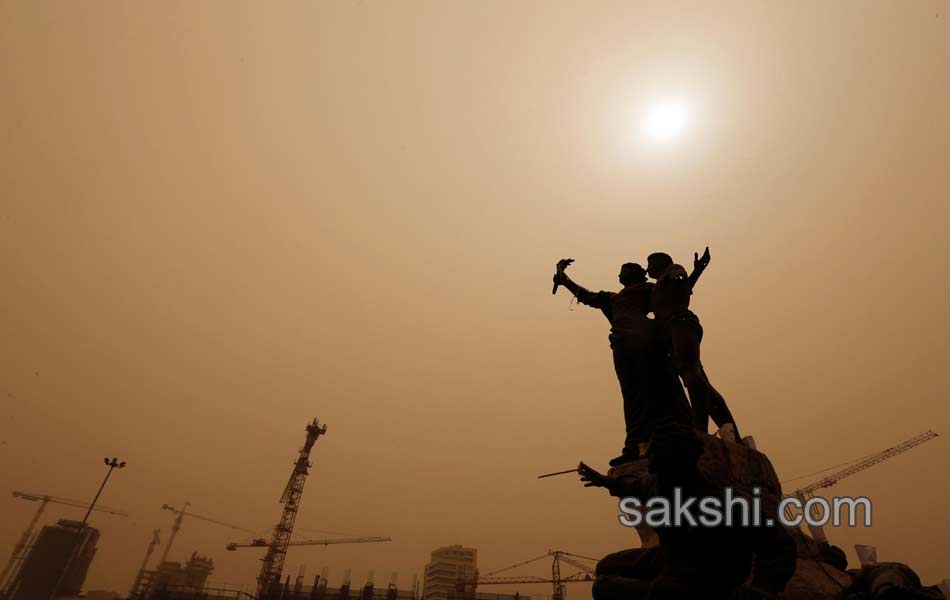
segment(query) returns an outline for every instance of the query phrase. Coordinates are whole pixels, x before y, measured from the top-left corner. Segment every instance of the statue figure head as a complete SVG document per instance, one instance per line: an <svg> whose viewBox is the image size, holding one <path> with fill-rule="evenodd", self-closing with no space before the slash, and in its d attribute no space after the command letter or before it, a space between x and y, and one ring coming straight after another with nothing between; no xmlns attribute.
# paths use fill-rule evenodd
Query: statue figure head
<svg viewBox="0 0 950 600"><path fill-rule="evenodd" d="M656 252L648 255L648 262L647 271L651 277L655 279L661 276L663 272L673 264L673 260L671 256L662 252Z"/></svg>
<svg viewBox="0 0 950 600"><path fill-rule="evenodd" d="M636 263L626 263L621 266L619 274L619 280L622 285L627 286L645 282L647 278L646 273L642 266Z"/></svg>

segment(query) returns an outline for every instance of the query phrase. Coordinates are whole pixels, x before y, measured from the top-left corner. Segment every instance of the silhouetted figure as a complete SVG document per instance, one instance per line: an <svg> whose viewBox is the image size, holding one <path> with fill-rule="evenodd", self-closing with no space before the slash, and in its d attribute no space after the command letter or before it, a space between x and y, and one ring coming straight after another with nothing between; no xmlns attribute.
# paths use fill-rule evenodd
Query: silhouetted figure
<svg viewBox="0 0 950 600"><path fill-rule="evenodd" d="M700 348L703 332L699 319L688 307L693 287L710 261L708 246L702 257L696 256L693 273L687 276L685 269L674 262L668 254L657 252L648 257L648 274L657 281L652 291L651 307L663 338L668 347L673 366L688 390L695 425L703 433L707 433L709 417L720 427L729 424L735 427L735 441L741 439L733 417L721 395L711 384L700 361Z"/></svg>
<svg viewBox="0 0 950 600"><path fill-rule="evenodd" d="M611 460L612 467L639 457L638 446L648 443L652 431L665 421L689 422L689 409L685 394L671 366L654 320L646 316L650 310L653 285L647 281L646 272L638 263L623 264L618 277L623 289L618 292L603 291L592 292L572 281L563 270L573 262L570 258L558 262L554 285L564 285L581 303L601 310L611 324L609 339L616 373L622 391L626 434L625 444L621 455Z"/></svg>

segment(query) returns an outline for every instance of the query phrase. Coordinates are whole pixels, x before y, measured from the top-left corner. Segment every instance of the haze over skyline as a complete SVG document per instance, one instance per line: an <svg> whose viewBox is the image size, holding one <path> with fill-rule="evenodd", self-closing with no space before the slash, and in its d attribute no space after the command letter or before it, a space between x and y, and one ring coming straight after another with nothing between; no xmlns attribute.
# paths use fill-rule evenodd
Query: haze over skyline
<svg viewBox="0 0 950 600"><path fill-rule="evenodd" d="M573 256L572 277L592 289L616 289L618 265L662 249L689 268L694 253L709 245L713 258L692 299L704 326L703 362L738 419L785 480L880 450L927 429L950 434L947 361L950 188L950 10L940 1L705 5L638 2L188 3L0 1L0 159L0 398L0 552L6 557L36 506L9 496L12 489L91 499L104 473L103 455L127 461L100 499L131 517L92 516L103 536L85 588L127 592L154 528L167 538L172 518L163 502L269 534L307 422L316 416L330 429L315 445L298 527L394 538L391 543L290 550L285 576L306 562L310 578L326 565L335 584L347 567L360 584L371 569L381 584L396 570L403 588L436 547L458 543L477 548L482 573L556 549L594 557L638 543L618 522L616 501L567 477L536 481L536 475L585 463L602 467L623 445L621 404L602 315L549 293L555 261ZM854 543L877 545L880 559L910 564L928 584L947 577L950 491L947 441L941 438L838 485L832 493L873 498L874 528L828 532L855 565ZM253 585L262 551L224 549L245 534L187 519L169 558L182 560L195 551L215 559L213 581ZM681 97L690 113L675 143L658 144L643 135L641 117L655 101ZM45 522L83 515L50 508Z"/></svg>

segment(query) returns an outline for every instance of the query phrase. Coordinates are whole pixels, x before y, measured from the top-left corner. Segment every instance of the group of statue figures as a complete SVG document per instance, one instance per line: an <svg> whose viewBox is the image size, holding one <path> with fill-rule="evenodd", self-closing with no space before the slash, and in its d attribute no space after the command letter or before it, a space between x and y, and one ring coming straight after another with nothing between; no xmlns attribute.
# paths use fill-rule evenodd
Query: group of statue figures
<svg viewBox="0 0 950 600"><path fill-rule="evenodd" d="M656 252L648 256L646 270L639 263L626 263L620 267L619 278L622 289L617 292L606 291L592 292L573 281L565 271L574 259L563 259L557 263L553 287L564 286L583 304L601 310L611 324L609 340L615 369L621 389L626 430L625 444L620 455L610 461L612 467L641 458L650 440L651 433L666 423L692 424L700 431L706 434L710 417L720 430L720 437L734 442L741 439L734 419L721 394L713 387L699 359L703 332L699 319L689 308L691 295L701 275L711 261L708 246L702 255L694 254L694 270L689 274L666 253ZM688 403L680 379L690 394Z"/></svg>
<svg viewBox="0 0 950 600"><path fill-rule="evenodd" d="M663 500L667 506L720 498L724 520L714 524L642 520L637 526L642 545L609 554L598 562L592 589L593 600L817 600L921 600L947 597L935 585L925 589L912 569L898 563L873 563L848 571L844 551L823 541L815 541L800 531L774 522L783 495L779 479L767 456L756 450L752 438L741 438L734 419L721 394L712 386L699 358L703 330L698 318L690 309L690 298L710 259L708 247L701 256L696 253L691 274L661 251L648 256L646 270L635 262L622 265L618 276L622 290L593 292L575 283L565 272L574 260L565 258L557 263L553 292L563 285L583 304L601 310L610 323L610 345L623 399L626 435L623 451L609 462L612 468L604 475L581 462L576 470L585 486L606 489L612 496L636 499L647 509L653 499ZM760 498L757 523L742 522L744 508L725 501L727 490L747 499ZM707 435L710 417L719 428L718 436Z"/></svg>
<svg viewBox="0 0 950 600"><path fill-rule="evenodd" d="M740 441L737 425L721 394L712 386L699 358L703 329L697 316L689 309L692 292L711 259L707 247L702 256L694 255L694 268L691 274L664 252L649 254L646 269L636 263L623 264L618 275L622 290L592 292L573 281L565 272L574 259L558 261L553 292L563 285L583 304L601 310L610 323L610 345L623 399L626 439L621 454L610 460L611 472L604 476L581 462L577 470L586 486L606 488L613 496L670 497L681 492L695 497L721 494L722 488L705 480L698 467L710 418L719 426L719 438L731 442ZM609 555L598 563L593 591L595 600L678 600L695 599L726 600L755 569L755 589L780 591L791 576L795 563L794 545L783 530L724 527L660 527L652 530L650 544L641 530L641 546ZM768 593L742 597L771 598Z"/></svg>

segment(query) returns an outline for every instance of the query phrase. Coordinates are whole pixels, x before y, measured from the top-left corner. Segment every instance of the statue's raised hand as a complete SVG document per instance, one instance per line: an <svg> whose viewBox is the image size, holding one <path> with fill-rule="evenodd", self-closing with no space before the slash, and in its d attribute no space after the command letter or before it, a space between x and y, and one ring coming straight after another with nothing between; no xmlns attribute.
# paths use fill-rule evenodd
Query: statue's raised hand
<svg viewBox="0 0 950 600"><path fill-rule="evenodd" d="M567 267L574 262L574 259L560 259L556 265L556 273L553 278L552 294L555 294L559 286L566 283L568 279L565 271Z"/></svg>
<svg viewBox="0 0 950 600"><path fill-rule="evenodd" d="M694 269L700 271L704 270L708 265L711 259L709 251L709 247L707 246L702 256L700 257L698 253L694 253Z"/></svg>
<svg viewBox="0 0 950 600"><path fill-rule="evenodd" d="M556 271L558 274L562 274L565 272L566 268L570 266L574 261L574 259L566 258L568 259L562 259L557 262L556 267Z"/></svg>

